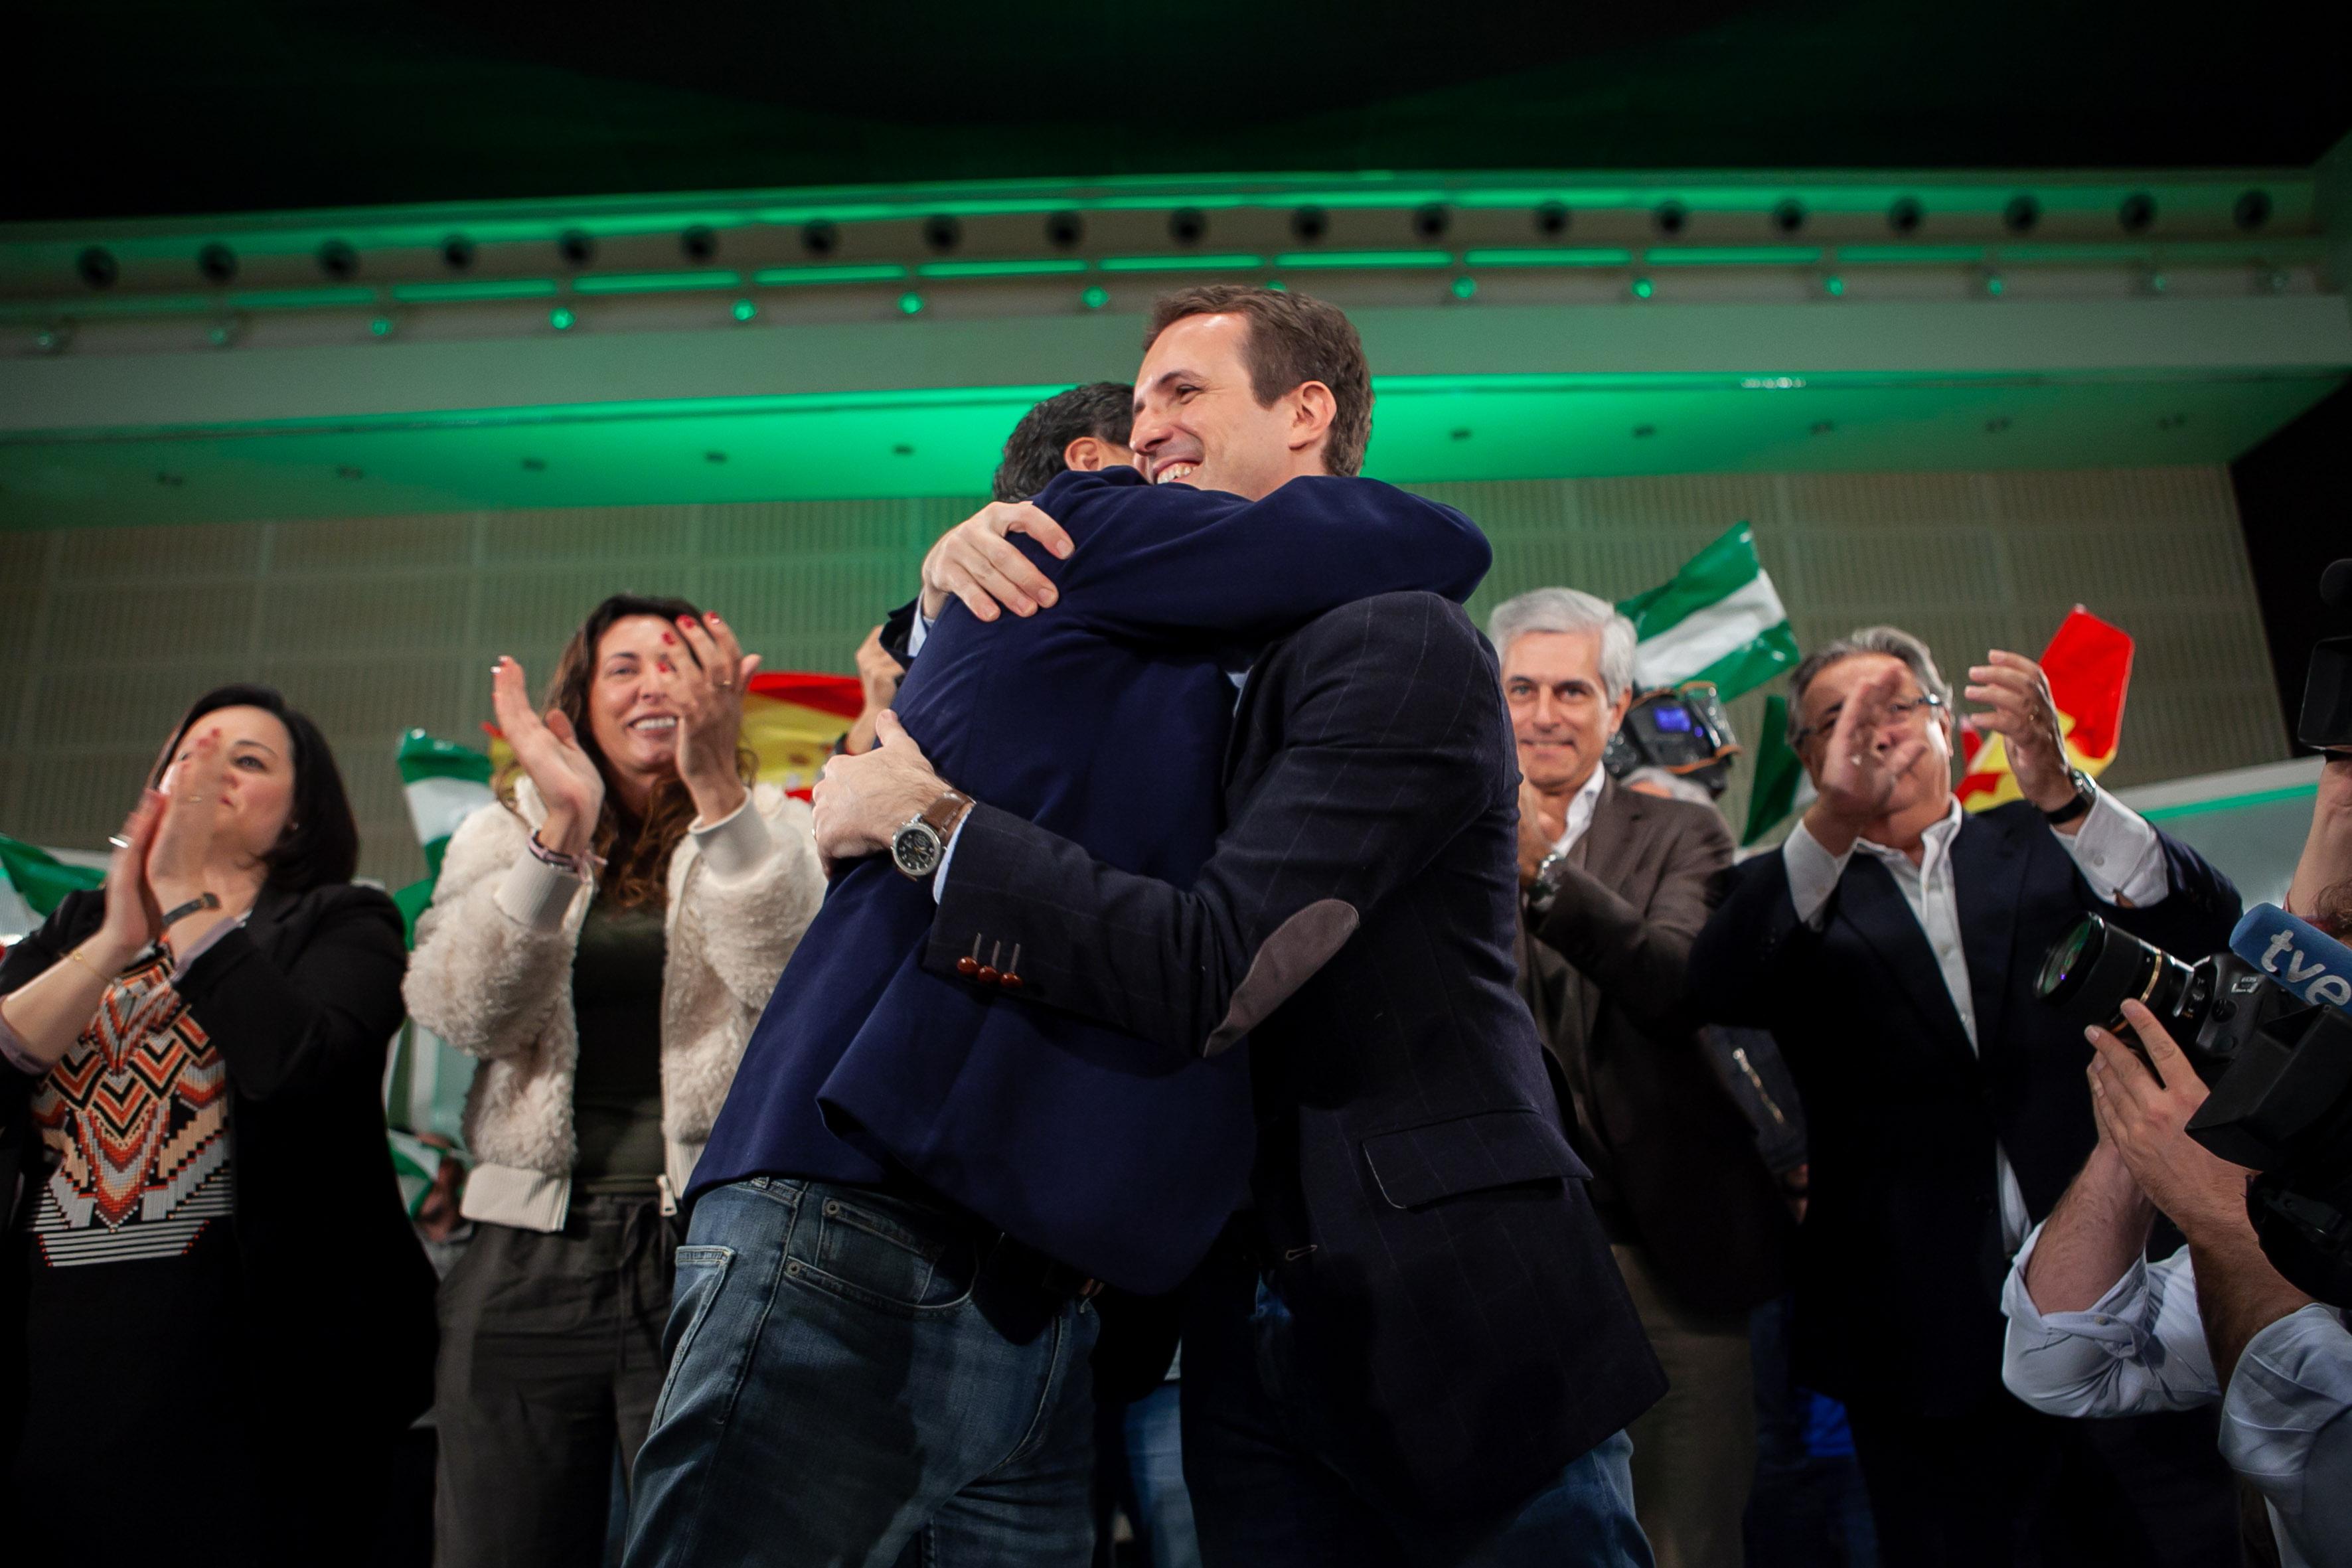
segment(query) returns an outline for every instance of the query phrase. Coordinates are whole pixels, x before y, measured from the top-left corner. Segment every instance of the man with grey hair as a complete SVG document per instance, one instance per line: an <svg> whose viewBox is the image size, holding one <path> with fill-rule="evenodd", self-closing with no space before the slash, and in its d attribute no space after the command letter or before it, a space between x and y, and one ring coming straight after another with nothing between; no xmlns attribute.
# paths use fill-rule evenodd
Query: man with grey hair
<svg viewBox="0 0 2352 1568"><path fill-rule="evenodd" d="M1662 1568L1737 1568L1742 1558L1742 1517L1756 1459L1748 1312L1782 1289L1787 1218L1748 1121L1717 1076L1686 1005L1685 962L1733 856L1729 833L1714 806L1643 793L1612 780L1601 760L1633 697L1634 626L1608 602L1572 589L1549 586L1506 601L1489 618L1521 773L1519 987L1538 1024L1570 1139L1595 1175L1589 1190L1620 1269L1671 1385L1666 1395L1631 1426L1635 1510Z"/></svg>
<svg viewBox="0 0 2352 1568"><path fill-rule="evenodd" d="M1969 670L1969 728L2003 741L2022 799L1970 816L1953 793L1953 695L1924 643L1897 628L1874 626L1818 649L1790 679L1790 740L1819 795L1780 851L1746 860L1690 954L1690 988L1714 1021L1769 1028L1780 1040L1805 1105L1811 1159L1811 1201L1799 1250L1793 1344L1799 1382L1844 1401L1888 1563L2009 1564L2033 1562L2228 1563L2235 1560L2234 1505L2210 1426L2167 1415L2074 1425L2032 1412L2002 1387L1999 1282L2031 1226L2047 1215L2095 1142L2083 1039L2033 994L2044 953L2092 913L2173 952L2200 954L2226 945L2240 903L2226 877L2108 795L2070 762L2048 683L2032 659L1996 649Z"/></svg>

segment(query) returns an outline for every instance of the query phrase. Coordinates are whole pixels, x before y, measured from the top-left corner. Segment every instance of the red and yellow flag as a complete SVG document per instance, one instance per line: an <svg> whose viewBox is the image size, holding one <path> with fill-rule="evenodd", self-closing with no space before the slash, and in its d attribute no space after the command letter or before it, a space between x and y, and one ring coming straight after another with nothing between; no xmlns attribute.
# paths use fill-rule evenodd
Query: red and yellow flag
<svg viewBox="0 0 2352 1568"><path fill-rule="evenodd" d="M824 762L863 710L863 687L857 677L793 671L760 671L753 676L745 691L741 741L758 758L758 777L806 799ZM485 724L494 770L504 770L513 754L495 726Z"/></svg>
<svg viewBox="0 0 2352 1568"><path fill-rule="evenodd" d="M2065 617L2041 657L2072 759L2085 773L2096 777L2116 756L2135 644L2128 634L2094 616L2078 604ZM1962 731L1964 774L1956 791L1966 810L1981 811L2021 797L2001 736Z"/></svg>

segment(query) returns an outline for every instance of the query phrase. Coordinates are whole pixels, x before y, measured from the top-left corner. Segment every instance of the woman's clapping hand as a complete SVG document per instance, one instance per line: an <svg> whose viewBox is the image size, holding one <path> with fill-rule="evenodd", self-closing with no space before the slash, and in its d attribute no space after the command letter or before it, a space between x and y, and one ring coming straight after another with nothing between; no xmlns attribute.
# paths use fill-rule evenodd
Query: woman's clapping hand
<svg viewBox="0 0 2352 1568"><path fill-rule="evenodd" d="M590 847L603 806L605 785L601 771L581 745L571 720L560 710L551 708L542 718L529 702L524 672L519 662L503 655L493 667L493 710L499 727L548 810L540 832L541 843L551 851L572 855L583 854Z"/></svg>

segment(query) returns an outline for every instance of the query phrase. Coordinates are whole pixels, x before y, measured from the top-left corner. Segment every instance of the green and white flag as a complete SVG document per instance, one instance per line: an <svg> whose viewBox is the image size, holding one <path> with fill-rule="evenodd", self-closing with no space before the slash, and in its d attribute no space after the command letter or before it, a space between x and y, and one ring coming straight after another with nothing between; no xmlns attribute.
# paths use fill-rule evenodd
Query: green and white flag
<svg viewBox="0 0 2352 1568"><path fill-rule="evenodd" d="M10 944L30 933L73 891L95 889L103 883L105 860L102 856L47 849L0 835L0 946Z"/></svg>
<svg viewBox="0 0 2352 1568"><path fill-rule="evenodd" d="M1637 635L1635 681L1642 688L1665 687L1694 680L1711 681L1727 701L1780 675L1799 662L1797 644L1782 604L1756 555L1750 525L1739 522L1686 563L1668 583L1620 603L1618 608L1634 623Z"/></svg>
<svg viewBox="0 0 2352 1568"><path fill-rule="evenodd" d="M1809 779L1787 739L1788 701L1781 694L1768 696L1755 757L1756 764L1746 826L1739 842L1743 847L1756 844L1790 816L1810 806L1815 795Z"/></svg>
<svg viewBox="0 0 2352 1568"><path fill-rule="evenodd" d="M427 864L427 876L394 893L413 945L416 921L429 905L450 836L471 812L494 804L491 759L484 753L413 729L402 737L396 757L412 820ZM463 1103L475 1063L412 1021L405 1030L387 1071L387 1101L391 1120L417 1132L436 1132L458 1140ZM407 1152L394 1136L395 1165L402 1167L404 1190L415 1202L422 1202L422 1189L409 1190L418 1179L428 1184L438 1160Z"/></svg>
<svg viewBox="0 0 2352 1568"><path fill-rule="evenodd" d="M402 738L396 758L412 821L426 859L429 876L436 876L450 836L467 815L493 801L491 760L486 753L434 737L421 729L411 729Z"/></svg>

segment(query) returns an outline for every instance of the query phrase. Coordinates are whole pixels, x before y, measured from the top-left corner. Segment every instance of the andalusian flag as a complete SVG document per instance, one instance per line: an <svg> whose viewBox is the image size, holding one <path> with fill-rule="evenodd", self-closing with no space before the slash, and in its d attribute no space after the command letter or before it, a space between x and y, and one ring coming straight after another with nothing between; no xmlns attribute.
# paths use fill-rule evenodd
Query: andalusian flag
<svg viewBox="0 0 2352 1568"><path fill-rule="evenodd" d="M104 882L103 858L93 856L71 856L0 836L0 947L28 935L73 891L95 889Z"/></svg>
<svg viewBox="0 0 2352 1568"><path fill-rule="evenodd" d="M2041 657L2071 758L2086 774L2098 775L2116 756L2134 650L2131 636L2076 605L2063 622ZM1957 791L1965 808L1978 812L2021 797L2000 737L1963 731L1961 737L1965 771Z"/></svg>
<svg viewBox="0 0 2352 1568"><path fill-rule="evenodd" d="M1768 697L1755 753L1756 763L1745 828L1740 841L1743 847L1756 843L1790 815L1810 805L1815 797L1809 776L1787 740L1788 699L1778 693Z"/></svg>
<svg viewBox="0 0 2352 1568"><path fill-rule="evenodd" d="M1691 559L1667 584L1620 603L1618 608L1634 623L1637 635L1635 682L1643 689L1673 686L1693 680L1711 681L1727 702L1784 672L1799 661L1796 639L1774 585L1757 560L1750 526L1741 521Z"/></svg>

